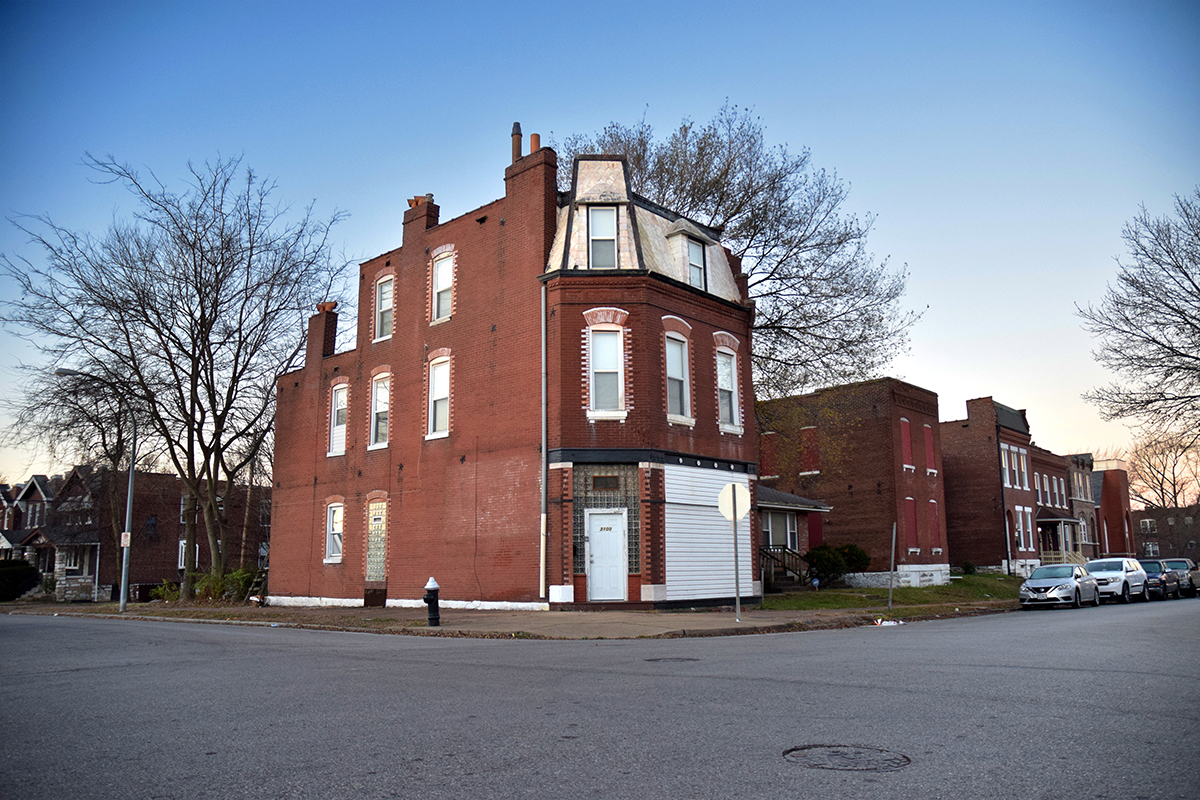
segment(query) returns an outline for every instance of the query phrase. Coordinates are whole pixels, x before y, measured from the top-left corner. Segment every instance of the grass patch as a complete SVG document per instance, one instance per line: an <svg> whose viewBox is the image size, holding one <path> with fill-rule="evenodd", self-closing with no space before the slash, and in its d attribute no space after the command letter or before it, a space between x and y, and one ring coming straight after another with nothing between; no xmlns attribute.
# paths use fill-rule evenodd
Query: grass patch
<svg viewBox="0 0 1200 800"><path fill-rule="evenodd" d="M946 585L920 588L898 587L893 591L893 606L920 606L1016 599L1022 578L1002 575L967 575ZM773 610L807 610L873 608L887 605L888 589L873 588L854 590L830 590L764 597L761 608Z"/></svg>

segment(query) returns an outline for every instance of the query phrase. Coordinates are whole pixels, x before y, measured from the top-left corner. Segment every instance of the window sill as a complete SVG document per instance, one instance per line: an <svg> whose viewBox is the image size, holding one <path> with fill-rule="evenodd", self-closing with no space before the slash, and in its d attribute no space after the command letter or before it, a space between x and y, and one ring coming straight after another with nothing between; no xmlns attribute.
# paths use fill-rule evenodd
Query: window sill
<svg viewBox="0 0 1200 800"><path fill-rule="evenodd" d="M804 476L819 475L821 474L820 470L811 470L809 471L801 471L797 473L796 472L797 476Z"/></svg>
<svg viewBox="0 0 1200 800"><path fill-rule="evenodd" d="M903 472L911 472L915 473L916 471L915 465L905 464L901 467Z"/></svg>
<svg viewBox="0 0 1200 800"><path fill-rule="evenodd" d="M627 419L628 413L626 410L588 410L587 415L589 422L594 422L598 420L614 420L623 422Z"/></svg>
<svg viewBox="0 0 1200 800"><path fill-rule="evenodd" d="M440 325L441 324L449 321L452 317L452 315L433 319L429 322L430 326Z"/></svg>
<svg viewBox="0 0 1200 800"><path fill-rule="evenodd" d="M920 548L908 548L907 552L911 555L916 554L920 554L921 551Z"/></svg>
<svg viewBox="0 0 1200 800"><path fill-rule="evenodd" d="M669 425L682 425L688 427L694 427L696 422L694 418L680 415L668 414L667 419Z"/></svg>
<svg viewBox="0 0 1200 800"><path fill-rule="evenodd" d="M331 451L326 454L328 458L343 456L345 455L345 450L335 452Z"/></svg>
<svg viewBox="0 0 1200 800"><path fill-rule="evenodd" d="M388 442L379 443L370 445L366 448L368 452L369 451L386 449L388 446Z"/></svg>
<svg viewBox="0 0 1200 800"><path fill-rule="evenodd" d="M933 548L931 552L935 555L939 555L943 553L943 549L939 547L940 548Z"/></svg>
<svg viewBox="0 0 1200 800"><path fill-rule="evenodd" d="M741 436L744 432L743 426L737 425L732 425L723 423L719 423L719 429L722 434L729 434Z"/></svg>
<svg viewBox="0 0 1200 800"><path fill-rule="evenodd" d="M444 431L439 431L427 434L424 438L427 441L439 439L448 438L449 434L449 429Z"/></svg>
<svg viewBox="0 0 1200 800"><path fill-rule="evenodd" d="M380 342L389 340L392 338L392 334L388 334L388 335L376 338L372 340L372 344Z"/></svg>
<svg viewBox="0 0 1200 800"><path fill-rule="evenodd" d="M937 476L938 474L938 470L934 469L926 469L926 472L927 476Z"/></svg>
<svg viewBox="0 0 1200 800"><path fill-rule="evenodd" d="M329 565L342 563L342 556L336 557L323 559L323 564Z"/></svg>

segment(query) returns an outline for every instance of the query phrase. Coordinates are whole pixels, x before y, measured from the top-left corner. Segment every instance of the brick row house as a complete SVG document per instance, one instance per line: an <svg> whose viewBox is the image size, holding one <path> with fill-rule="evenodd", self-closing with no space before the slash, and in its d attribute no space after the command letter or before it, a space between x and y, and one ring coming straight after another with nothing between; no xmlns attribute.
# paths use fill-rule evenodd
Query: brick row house
<svg viewBox="0 0 1200 800"><path fill-rule="evenodd" d="M1189 558L1200 563L1200 503L1182 507L1152 507L1134 512L1134 534L1137 553L1141 556L1152 558Z"/></svg>
<svg viewBox="0 0 1200 800"><path fill-rule="evenodd" d="M125 521L127 474L114 475L108 470L77 466L64 476L35 475L18 487L4 487L3 513L0 517L0 558L21 558L33 563L44 577L53 577L53 596L60 601L105 601L118 599L122 556L118 538ZM166 581L176 583L182 576L184 553L184 495L181 483L175 475L138 472L135 477L129 577L131 600L150 600L150 590ZM268 541L270 504L268 489L255 489L250 495L248 515L245 490L240 488L226 495L231 530L229 540L222 543L228 568L257 568ZM196 570L207 571L211 558L202 520L197 521Z"/></svg>
<svg viewBox="0 0 1200 800"><path fill-rule="evenodd" d="M1138 552L1133 530L1133 514L1130 504L1130 490L1126 463L1118 458L1095 461L1090 481L1092 494L1096 499L1096 525L1101 555L1138 557Z"/></svg>
<svg viewBox="0 0 1200 800"><path fill-rule="evenodd" d="M949 582L943 464L937 394L893 378L881 379L822 389L813 393L758 403L761 438L763 486L818 499L829 509L822 515L811 515L808 546L856 544L871 557L871 573L849 577L850 582L863 586L886 581L890 573L893 525L896 529L896 577L898 585L929 585Z"/></svg>
<svg viewBox="0 0 1200 800"><path fill-rule="evenodd" d="M278 604L418 605L431 575L449 606L546 608L553 604L617 603L686 604L727 601L735 595L734 554L730 525L717 511L718 490L732 481L755 491L758 454L750 366L751 305L739 263L720 243L719 233L631 193L627 166L621 157L580 157L573 165L569 192L556 190L557 154L534 141L525 155L517 127L503 198L444 222L431 195L411 199L404 215L402 246L360 264L355 349L336 353L337 311L323 302L309 324L305 366L278 381L271 602ZM760 530L745 520L739 534L739 581L746 596L760 593L752 571Z"/></svg>

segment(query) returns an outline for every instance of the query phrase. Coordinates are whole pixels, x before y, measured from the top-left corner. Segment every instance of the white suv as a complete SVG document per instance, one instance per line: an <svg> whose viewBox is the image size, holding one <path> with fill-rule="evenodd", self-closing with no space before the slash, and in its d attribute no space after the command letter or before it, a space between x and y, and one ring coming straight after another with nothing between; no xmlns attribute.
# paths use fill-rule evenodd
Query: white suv
<svg viewBox="0 0 1200 800"><path fill-rule="evenodd" d="M1136 559L1119 557L1090 560L1086 565L1086 570L1096 577L1102 597L1106 599L1114 598L1123 603L1128 603L1132 597L1136 596L1148 602L1149 598L1146 572Z"/></svg>

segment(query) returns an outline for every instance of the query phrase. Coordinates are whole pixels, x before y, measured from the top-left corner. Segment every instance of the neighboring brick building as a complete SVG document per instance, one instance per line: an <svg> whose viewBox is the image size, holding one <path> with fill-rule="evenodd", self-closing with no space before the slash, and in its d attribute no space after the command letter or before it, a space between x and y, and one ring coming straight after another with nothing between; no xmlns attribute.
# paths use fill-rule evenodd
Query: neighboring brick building
<svg viewBox="0 0 1200 800"><path fill-rule="evenodd" d="M427 579L435 577L446 605L547 607L549 603L722 601L735 594L730 526L716 510L716 492L732 480L754 489L758 434L746 418L753 406L749 361L751 309L739 264L718 243L719 234L630 193L623 159L585 156L575 163L571 191L556 192L556 153L538 147L522 157L518 127L504 197L453 220L442 221L430 195L414 198L404 216L403 245L360 265L356 349L335 353L337 313L325 303L310 322L306 365L278 382L271 603L419 605ZM757 535L745 521L740 560L743 594L759 593L751 572Z"/></svg>
<svg viewBox="0 0 1200 800"><path fill-rule="evenodd" d="M46 576L53 576L55 599L65 601L118 599L122 557L118 534L124 526L127 476L77 465L64 478L35 475L17 490L11 513L4 517L4 523L14 526L4 532L4 540L11 543L4 556L29 560ZM175 475L138 472L135 478L129 578L131 600L149 600L149 590L166 582L177 583L182 575L184 526L182 484ZM245 490L240 488L226 495L230 530L224 546L226 566L232 570L242 565L255 569L269 529L269 489L255 489L251 495L249 516L245 514ZM212 560L202 520L197 525L196 570L206 572Z"/></svg>
<svg viewBox="0 0 1200 800"><path fill-rule="evenodd" d="M762 480L765 485L807 497L816 497L833 508L823 515L810 515L810 519L824 517L824 527L810 544L857 544L871 556L871 570L885 577L853 576L851 580L858 583L886 580L891 562L893 524L897 525L895 569L901 585L945 584L949 579L940 431L937 394L892 378L881 379L829 388L809 394L758 403L758 419L762 440Z"/></svg>
<svg viewBox="0 0 1200 800"><path fill-rule="evenodd" d="M960 567L968 563L980 568L1025 576L1041 562L1035 522L1037 494L1033 487L1030 460L1030 431L1025 411L1012 409L986 397L967 401L967 419L940 423L944 465L947 535L952 565Z"/></svg>
<svg viewBox="0 0 1200 800"><path fill-rule="evenodd" d="M1185 507L1151 508L1134 511L1136 549L1139 556L1154 558L1189 558L1200 564L1200 503Z"/></svg>
<svg viewBox="0 0 1200 800"><path fill-rule="evenodd" d="M1133 532L1133 520L1130 502L1130 488L1125 462L1118 459L1095 461L1091 478L1093 497L1098 498L1096 522L1100 556L1126 556L1135 557L1139 555Z"/></svg>
<svg viewBox="0 0 1200 800"><path fill-rule="evenodd" d="M1079 552L1084 559L1089 560L1102 556L1101 552L1095 502L1092 487L1092 476L1094 460L1090 453L1068 455L1066 458L1069 470L1070 504L1072 515L1080 521L1079 528L1080 543Z"/></svg>

